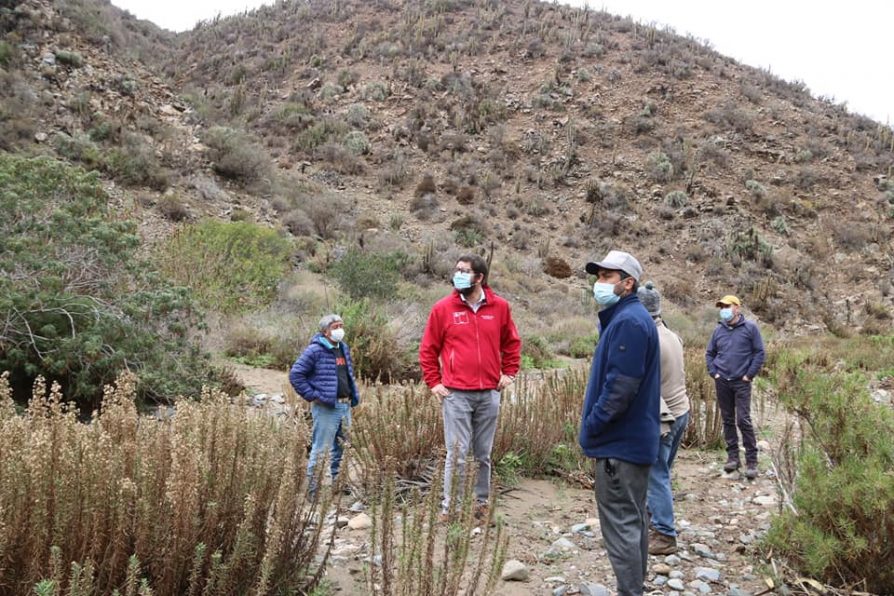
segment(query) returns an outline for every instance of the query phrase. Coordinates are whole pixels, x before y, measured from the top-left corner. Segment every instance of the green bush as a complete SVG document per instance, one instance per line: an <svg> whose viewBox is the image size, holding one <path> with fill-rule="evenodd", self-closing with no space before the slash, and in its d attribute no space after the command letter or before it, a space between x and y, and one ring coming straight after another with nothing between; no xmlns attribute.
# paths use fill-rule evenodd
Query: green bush
<svg viewBox="0 0 894 596"><path fill-rule="evenodd" d="M248 183L263 179L269 175L271 160L265 149L245 133L229 128L217 126L207 131L202 140L210 149L209 154L214 170L223 177L244 183Z"/></svg>
<svg viewBox="0 0 894 596"><path fill-rule="evenodd" d="M786 508L774 522L765 540L765 547L786 557L799 572L838 585L862 585L865 590L878 594L894 592L894 552L889 541L894 534L894 474L894 413L890 408L874 403L868 393L865 365L878 366L886 359L889 367L894 337L845 339L832 351L815 344L801 350L787 350L779 356L773 371L778 393L787 407L801 418L805 436L798 445L792 439L783 447L792 459L798 458L797 474L782 474L791 480L792 508ZM888 357L855 358L859 353L885 352Z"/></svg>
<svg viewBox="0 0 894 596"><path fill-rule="evenodd" d="M353 298L357 299L368 298L383 299L387 300L396 296L402 270L408 259L407 255L401 252L396 252L387 254L375 253L366 253L356 249L351 249L340 259L330 267L329 272L335 279L341 288Z"/></svg>
<svg viewBox="0 0 894 596"><path fill-rule="evenodd" d="M346 342L350 347L356 375L369 380L380 380L384 382L396 382L418 378L418 371L415 365L416 346L406 346L400 344L385 315L367 299L342 301L336 305L336 310L344 320L346 332Z"/></svg>
<svg viewBox="0 0 894 596"><path fill-rule="evenodd" d="M63 65L69 66L73 68L80 68L84 63L83 57L79 52L61 50L55 53L55 57L58 62Z"/></svg>
<svg viewBox="0 0 894 596"><path fill-rule="evenodd" d="M569 349L569 355L574 358L589 358L593 356L598 339L598 331L594 331L592 334L580 337L575 337L571 342Z"/></svg>
<svg viewBox="0 0 894 596"><path fill-rule="evenodd" d="M289 268L292 246L291 242L272 229L249 222L226 222L207 220L180 229L160 251L159 258L162 269L171 279L192 289L199 300L209 308L225 313L239 312L268 304L275 298L278 285Z"/></svg>
<svg viewBox="0 0 894 596"><path fill-rule="evenodd" d="M0 314L6 322L0 333L0 370L11 370L13 383L21 395L38 374L60 382L67 395L85 406L95 405L104 386L126 369L139 374L139 395L149 398L166 398L185 393L195 393L209 377L208 361L188 337L188 330L200 321L187 291L164 283L153 271L153 266L138 257L139 243L134 222L107 216L107 197L96 176L49 158L27 158L0 154L0 268Z"/></svg>
<svg viewBox="0 0 894 596"><path fill-rule="evenodd" d="M553 368L556 364L555 357L547 341L542 336L528 336L523 339L522 344L522 368Z"/></svg>

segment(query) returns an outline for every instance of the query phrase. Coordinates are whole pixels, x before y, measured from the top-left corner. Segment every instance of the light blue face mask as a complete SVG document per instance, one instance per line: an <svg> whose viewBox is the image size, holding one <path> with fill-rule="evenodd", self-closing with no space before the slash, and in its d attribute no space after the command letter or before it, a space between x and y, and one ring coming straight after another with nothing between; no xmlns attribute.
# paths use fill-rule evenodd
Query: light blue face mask
<svg viewBox="0 0 894 596"><path fill-rule="evenodd" d="M727 307L720 309L719 314L721 320L725 322L729 322L734 317L732 308Z"/></svg>
<svg viewBox="0 0 894 596"><path fill-rule="evenodd" d="M473 273L465 273L457 271L454 274L452 281L454 288L458 290L464 290L470 288L472 285L472 281Z"/></svg>
<svg viewBox="0 0 894 596"><path fill-rule="evenodd" d="M594 298L599 305L605 307L611 306L618 302L621 297L613 292L616 284L596 282L593 287Z"/></svg>

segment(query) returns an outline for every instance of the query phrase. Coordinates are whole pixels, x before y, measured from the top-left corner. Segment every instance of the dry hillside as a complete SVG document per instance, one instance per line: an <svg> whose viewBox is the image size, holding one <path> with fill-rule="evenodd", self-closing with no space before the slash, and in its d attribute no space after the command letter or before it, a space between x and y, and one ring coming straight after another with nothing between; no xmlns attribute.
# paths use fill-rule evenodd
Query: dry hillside
<svg viewBox="0 0 894 596"><path fill-rule="evenodd" d="M5 2L2 14L0 144L8 151L51 152L102 173L124 211L141 219L146 238L164 238L178 222L206 216L247 218L280 227L300 240L297 267L322 272L350 247L408 255L403 278L424 289L439 282L454 255L496 247L494 285L515 302L529 333L545 334L569 317L583 325L593 320L582 263L614 246L637 254L673 306L703 319L717 294L737 292L759 318L789 332L889 329L892 300L894 189L886 179L894 162L892 130L765 72L739 64L696 41L601 12L530 1L461 0L280 2L244 15L215 20L176 36L134 19L101 0ZM410 313L418 332L427 304Z"/></svg>

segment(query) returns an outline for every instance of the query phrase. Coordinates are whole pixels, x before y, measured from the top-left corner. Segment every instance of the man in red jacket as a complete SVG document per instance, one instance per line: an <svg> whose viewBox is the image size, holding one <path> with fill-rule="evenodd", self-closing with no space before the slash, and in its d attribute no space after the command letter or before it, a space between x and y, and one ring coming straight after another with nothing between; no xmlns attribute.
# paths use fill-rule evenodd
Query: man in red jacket
<svg viewBox="0 0 894 596"><path fill-rule="evenodd" d="M449 516L451 484L455 466L461 479L464 473L465 459L470 447L479 466L475 489L477 519L488 518L487 504L490 492L491 452L499 413L500 391L512 383L520 365L521 343L508 302L494 293L487 285L488 268L486 262L478 255L461 256L456 264L452 280L455 291L437 302L432 308L420 346L419 358L425 382L442 404L445 440L447 448L442 507L442 519Z"/></svg>

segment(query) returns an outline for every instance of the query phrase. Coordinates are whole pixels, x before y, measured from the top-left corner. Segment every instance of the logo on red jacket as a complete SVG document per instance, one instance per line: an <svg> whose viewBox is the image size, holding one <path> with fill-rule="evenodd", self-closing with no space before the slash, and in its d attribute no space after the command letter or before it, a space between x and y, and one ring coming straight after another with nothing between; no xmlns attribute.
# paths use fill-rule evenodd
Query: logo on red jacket
<svg viewBox="0 0 894 596"><path fill-rule="evenodd" d="M464 311L457 311L453 313L453 321L455 325L469 324L469 320L468 313Z"/></svg>

